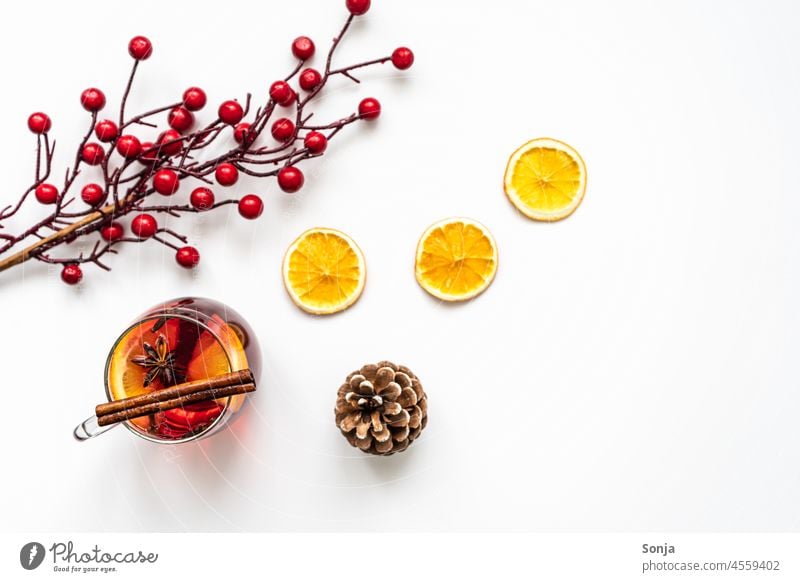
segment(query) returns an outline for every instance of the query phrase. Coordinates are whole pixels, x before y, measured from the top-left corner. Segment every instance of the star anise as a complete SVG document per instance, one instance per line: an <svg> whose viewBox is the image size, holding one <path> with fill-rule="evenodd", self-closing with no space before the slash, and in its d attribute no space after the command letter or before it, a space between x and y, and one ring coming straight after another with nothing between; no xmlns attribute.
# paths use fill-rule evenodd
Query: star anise
<svg viewBox="0 0 800 582"><path fill-rule="evenodd" d="M163 335L159 334L155 347L146 342L142 343L146 355L135 356L131 358L131 362L148 370L142 386L147 387L158 377L164 386L171 386L178 383L178 377L183 375L183 370L174 364L175 350L169 351L166 339Z"/></svg>

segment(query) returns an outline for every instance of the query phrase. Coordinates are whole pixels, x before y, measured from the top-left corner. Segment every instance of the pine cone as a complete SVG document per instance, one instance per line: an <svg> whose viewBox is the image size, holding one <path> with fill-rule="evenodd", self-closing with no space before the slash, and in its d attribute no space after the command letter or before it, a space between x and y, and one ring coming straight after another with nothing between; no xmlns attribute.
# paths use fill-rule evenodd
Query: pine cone
<svg viewBox="0 0 800 582"><path fill-rule="evenodd" d="M405 450L419 435L427 423L427 397L418 378L406 366L398 366L386 360L375 364L369 364L349 374L344 384L339 388L335 411L336 424L350 444L368 453L379 455L388 455Z"/></svg>

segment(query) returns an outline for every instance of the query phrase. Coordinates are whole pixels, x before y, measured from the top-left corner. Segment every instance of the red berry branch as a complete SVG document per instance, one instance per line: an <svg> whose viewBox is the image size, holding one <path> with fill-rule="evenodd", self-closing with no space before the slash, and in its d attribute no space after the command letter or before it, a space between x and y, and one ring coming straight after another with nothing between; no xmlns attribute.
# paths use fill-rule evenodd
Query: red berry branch
<svg viewBox="0 0 800 582"><path fill-rule="evenodd" d="M37 137L34 181L16 203L0 210L0 272L31 259L62 266L61 280L74 285L82 279L81 264L92 263L107 271L106 255L116 254L118 245L153 240L176 251L176 263L189 269L197 265L201 256L182 234L159 224L158 216L180 217L184 213L203 212L235 203L242 218L255 219L261 215L264 203L257 194L217 199L218 190L236 185L240 174L258 177L275 177L281 190L290 194L303 188L304 174L298 166L303 161L323 155L331 139L345 127L359 120L375 120L382 110L376 98L362 99L355 113L328 123L311 123L310 106L332 77L341 76L360 83L354 72L360 68L390 62L401 71L413 65L413 52L401 46L388 56L338 68L333 67L334 54L355 16L366 13L371 0L345 0L350 15L329 48L322 70L305 66L317 51L312 40L304 35L294 40L290 49L299 62L289 76L273 82L263 103L254 107L249 93L243 103L231 99L219 104L216 118L199 128L194 115L208 104L206 93L199 87L189 87L178 101L128 118L126 105L139 64L153 54L152 42L143 36L134 37L127 48L134 61L116 119L98 119L106 104L105 94L95 87L81 93L81 105L91 115L88 130L78 145L73 164L67 170L60 188L52 181L55 141L50 139L51 120L45 113L37 112L28 118L28 127ZM4 224L30 199L52 208L48 215L18 234L6 234ZM70 257L55 256L52 251L63 244L88 237L96 239L91 251ZM218 139L232 138L231 148L223 154L203 160L202 152ZM159 130L154 118L165 114L168 127L151 141L136 134ZM175 203L172 197L180 191L185 182L196 182L187 203ZM91 166L98 178L80 185L80 204L74 194L79 180ZM127 228L121 219L130 215ZM269 137L263 135L269 127Z"/></svg>

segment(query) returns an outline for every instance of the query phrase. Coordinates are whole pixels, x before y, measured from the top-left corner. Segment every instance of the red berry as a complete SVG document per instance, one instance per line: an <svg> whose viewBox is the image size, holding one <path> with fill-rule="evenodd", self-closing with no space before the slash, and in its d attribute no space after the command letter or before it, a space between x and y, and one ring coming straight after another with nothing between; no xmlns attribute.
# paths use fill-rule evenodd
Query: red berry
<svg viewBox="0 0 800 582"><path fill-rule="evenodd" d="M302 89L306 91L312 91L320 85L322 81L322 76L318 71L312 68L307 68L301 72L299 79L299 83Z"/></svg>
<svg viewBox="0 0 800 582"><path fill-rule="evenodd" d="M44 113L40 112L35 112L28 117L28 127L30 131L36 134L43 134L48 132L52 126L50 117Z"/></svg>
<svg viewBox="0 0 800 582"><path fill-rule="evenodd" d="M181 266L189 269L194 267L200 262L200 255L197 249L191 246L185 246L176 251L176 262Z"/></svg>
<svg viewBox="0 0 800 582"><path fill-rule="evenodd" d="M235 126L234 131L234 138L236 142L241 144L247 142L247 146L248 145L252 144L255 139L255 135L250 134L251 123L243 122Z"/></svg>
<svg viewBox="0 0 800 582"><path fill-rule="evenodd" d="M398 47L392 54L391 60L393 64L397 69L404 70L410 68L414 62L414 55L412 51L406 47Z"/></svg>
<svg viewBox="0 0 800 582"><path fill-rule="evenodd" d="M100 232L101 237L105 240L110 242L118 240L123 237L124 232L123 228L121 224L117 222L111 222L111 223L103 227Z"/></svg>
<svg viewBox="0 0 800 582"><path fill-rule="evenodd" d="M132 135L122 135L118 140L116 144L117 151L126 159L133 159L138 157L142 151L142 145L138 138Z"/></svg>
<svg viewBox="0 0 800 582"><path fill-rule="evenodd" d="M66 264L63 268L61 274L61 280L70 285L74 285L78 284L81 280L83 275L80 266L76 264Z"/></svg>
<svg viewBox="0 0 800 582"><path fill-rule="evenodd" d="M378 100L373 98L365 98L360 102L358 110L361 118L368 120L373 120L380 116L381 110L381 106Z"/></svg>
<svg viewBox="0 0 800 582"><path fill-rule="evenodd" d="M101 186L95 183L89 183L84 186L81 191L81 198L88 206L97 206L106 200L106 194Z"/></svg>
<svg viewBox="0 0 800 582"><path fill-rule="evenodd" d="M223 186L231 186L237 182L239 174L238 169L233 164L227 163L221 163L215 170L215 177L218 183Z"/></svg>
<svg viewBox="0 0 800 582"><path fill-rule="evenodd" d="M151 142L144 142L141 144L142 152L139 161L145 164L150 164L155 163L158 159L158 148Z"/></svg>
<svg viewBox="0 0 800 582"><path fill-rule="evenodd" d="M281 142L288 142L294 137L295 131L295 126L293 122L287 118L280 118L274 122L271 128L271 133L274 139Z"/></svg>
<svg viewBox="0 0 800 582"><path fill-rule="evenodd" d="M327 147L327 140L326 136L319 132L315 131L311 131L304 137L304 144L307 149L313 153L323 153Z"/></svg>
<svg viewBox="0 0 800 582"><path fill-rule="evenodd" d="M164 155L172 156L181 152L183 148L183 142L181 139L181 134L173 129L164 131L158 138L159 152Z"/></svg>
<svg viewBox="0 0 800 582"><path fill-rule="evenodd" d="M278 183L280 188L287 193L294 193L301 189L304 183L304 175L300 170L292 166L288 166L280 170L278 174Z"/></svg>
<svg viewBox="0 0 800 582"><path fill-rule="evenodd" d="M81 153L81 157L84 162L90 165L99 165L105 160L105 152L100 144L90 142L85 145Z"/></svg>
<svg viewBox="0 0 800 582"><path fill-rule="evenodd" d="M35 190L35 196L38 201L43 204L54 204L57 200L59 193L57 188L51 184L47 183L42 183Z"/></svg>
<svg viewBox="0 0 800 582"><path fill-rule="evenodd" d="M101 142L109 142L116 138L118 134L118 129L117 124L110 120L102 120L97 123L95 127L95 134Z"/></svg>
<svg viewBox="0 0 800 582"><path fill-rule="evenodd" d="M190 199L191 205L196 209L202 211L211 209L215 201L214 193L208 188L204 187L198 187L191 192Z"/></svg>
<svg viewBox="0 0 800 582"><path fill-rule="evenodd" d="M197 111L201 109L206 105L207 99L206 93L200 87L190 87L183 93L183 102L185 107L190 111Z"/></svg>
<svg viewBox="0 0 800 582"><path fill-rule="evenodd" d="M180 181L178 175L175 171L168 169L161 169L156 172L152 180L154 189L159 193L166 196L170 196L177 192L180 186Z"/></svg>
<svg viewBox="0 0 800 582"><path fill-rule="evenodd" d="M286 81L276 81L271 85L269 93L271 98L280 105L286 106L290 105L295 98L295 92Z"/></svg>
<svg viewBox="0 0 800 582"><path fill-rule="evenodd" d="M288 99L285 103L281 103L280 105L286 107L290 107L295 104L295 103L297 99L297 92L293 89L290 88L291 93Z"/></svg>
<svg viewBox="0 0 800 582"><path fill-rule="evenodd" d="M247 219L256 219L263 213L263 202L259 196L252 194L248 194L241 199L238 204L238 210L241 216Z"/></svg>
<svg viewBox="0 0 800 582"><path fill-rule="evenodd" d="M138 238L143 239L149 238L156 234L158 228L156 220L152 215L146 214L138 214L131 222L131 230Z"/></svg>
<svg viewBox="0 0 800 582"><path fill-rule="evenodd" d="M238 124L241 120L244 114L242 106L236 101L228 100L221 104L218 111L219 118L225 123L232 125Z"/></svg>
<svg viewBox="0 0 800 582"><path fill-rule="evenodd" d="M130 56L137 60L147 60L152 54L153 47L151 41L147 38L143 36L135 36L130 40L128 48Z"/></svg>
<svg viewBox="0 0 800 582"><path fill-rule="evenodd" d="M300 36L293 41L292 46L292 52L297 59L306 60L312 57L315 51L315 46L312 40L306 36Z"/></svg>
<svg viewBox="0 0 800 582"><path fill-rule="evenodd" d="M94 112L102 110L106 103L106 98L102 91L96 88L88 88L81 95L81 104L87 111Z"/></svg>
<svg viewBox="0 0 800 582"><path fill-rule="evenodd" d="M181 132L188 130L194 124L194 115L185 107L178 106L171 110L168 117L168 124L175 130Z"/></svg>
<svg viewBox="0 0 800 582"><path fill-rule="evenodd" d="M349 12L354 15L362 15L366 13L369 9L371 4L371 0L346 0L346 6Z"/></svg>

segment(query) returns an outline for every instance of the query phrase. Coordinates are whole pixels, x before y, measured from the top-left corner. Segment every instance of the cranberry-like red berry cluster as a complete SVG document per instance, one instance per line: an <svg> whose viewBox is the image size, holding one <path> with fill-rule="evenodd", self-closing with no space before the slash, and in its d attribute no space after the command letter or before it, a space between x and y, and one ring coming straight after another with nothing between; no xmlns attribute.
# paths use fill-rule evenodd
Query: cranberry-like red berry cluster
<svg viewBox="0 0 800 582"><path fill-rule="evenodd" d="M106 106L106 97L100 89L91 86L80 93L81 106L92 114L97 142L86 142L79 152L79 159L90 165L102 165L114 151L125 160L137 160L142 164L154 166L151 180L153 191L170 197L180 190L181 177L187 173L166 167L158 168L158 162L182 153L191 137L185 135L195 124L195 112L204 108L208 101L205 91L192 85L183 92L181 103L169 109L167 116L168 129L160 134L154 142L141 140L135 135L120 133L126 129L110 119L97 120L97 113ZM301 106L322 87L330 71L327 67L324 74L312 67L298 68L296 89L285 80L277 80L269 87L270 109L275 104L285 107ZM329 137L317 130L303 131L288 117L281 117L270 126L273 139L286 144L302 139L306 157L321 155L326 151ZM244 107L237 100L226 100L218 106L218 120L232 127L234 140L244 149L251 145L263 128L244 121ZM129 227L132 235L143 241L159 234L158 222L152 214L142 213L133 217ZM299 168L289 164L277 172L278 187L291 194L298 191L304 186L304 174ZM95 210L107 202L108 194L104 185L91 182L81 188L81 200ZM205 211L217 206L214 191L202 185L191 192L189 201L192 209ZM238 211L245 219L255 219L263 213L264 203L258 195L248 194L238 200ZM128 53L138 63L149 58L153 51L153 44L146 36L135 36L128 42ZM390 57L357 65L350 68L391 60L395 68L402 70L410 68L414 62L414 54L408 47L395 48ZM218 184L227 187L237 183L240 169L230 162L221 162L214 168L214 176ZM313 40L307 36L298 36L291 44L291 53L303 63L314 57L316 50ZM100 237L109 244L125 239L125 227L107 217L99 228ZM58 204L62 196L57 187L49 183L39 183L33 192L41 204ZM181 267L192 268L200 262L200 252L194 247L189 245L176 249L175 260ZM28 129L39 136L47 134L53 125L50 117L42 112L35 112L28 117ZM357 117L372 121L381 115L381 105L377 99L368 96L359 103ZM63 265L61 277L65 282L74 285L82 280L81 259ZM371 0L344 0L351 17L366 14L371 6ZM303 151L299 146L294 146L291 154L282 158L292 164L292 154ZM300 100L298 90L313 94ZM335 72L350 76L347 68ZM324 127L342 129L336 123ZM106 150L102 144L110 144Z"/></svg>

